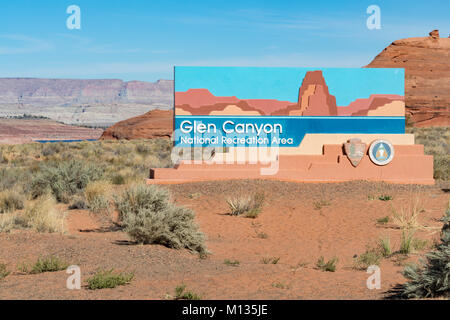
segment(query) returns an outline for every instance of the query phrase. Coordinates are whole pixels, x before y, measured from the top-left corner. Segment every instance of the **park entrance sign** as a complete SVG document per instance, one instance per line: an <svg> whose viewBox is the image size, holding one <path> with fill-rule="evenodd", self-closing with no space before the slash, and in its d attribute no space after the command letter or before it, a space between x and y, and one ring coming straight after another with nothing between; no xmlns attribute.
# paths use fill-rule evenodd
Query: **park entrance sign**
<svg viewBox="0 0 450 320"><path fill-rule="evenodd" d="M409 183L433 183L432 172L432 157L423 154L423 146L414 145L414 135L405 133L404 69L334 68L266 68L244 67L175 67L174 145L173 160L178 164L172 169L152 169L150 183L180 182L197 180L262 178L298 181L342 181L359 179ZM372 143L379 140L387 141L376 148L387 148L389 159L384 159L384 149L378 151L379 160L373 161L368 151ZM201 154L196 159L192 154Z"/></svg>

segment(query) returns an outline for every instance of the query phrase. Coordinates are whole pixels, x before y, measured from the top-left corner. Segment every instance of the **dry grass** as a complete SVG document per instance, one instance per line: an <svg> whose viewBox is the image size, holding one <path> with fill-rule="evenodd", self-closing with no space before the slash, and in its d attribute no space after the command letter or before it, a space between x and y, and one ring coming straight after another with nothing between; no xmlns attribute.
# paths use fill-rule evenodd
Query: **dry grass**
<svg viewBox="0 0 450 320"><path fill-rule="evenodd" d="M59 233L65 233L65 215L57 210L55 206L56 204L55 200L51 196L47 196L43 198L28 202L26 206L23 214L18 221L23 227L29 228L33 229L38 232Z"/></svg>
<svg viewBox="0 0 450 320"><path fill-rule="evenodd" d="M96 181L89 183L86 187L84 191L84 195L88 206L91 211L95 213L103 213L108 215L110 212L110 202L111 186L108 182L104 181Z"/></svg>
<svg viewBox="0 0 450 320"><path fill-rule="evenodd" d="M0 192L0 213L8 213L13 212L17 210L22 210L24 207L24 202L26 201L25 197L16 191L12 190L5 190L7 191Z"/></svg>
<svg viewBox="0 0 450 320"><path fill-rule="evenodd" d="M392 209L392 215L391 220L394 225L399 229L404 230L412 230L427 229L419 222L419 218L421 214L424 210L420 203L420 200L417 198L411 201L407 206L403 206L398 209L393 206Z"/></svg>
<svg viewBox="0 0 450 320"><path fill-rule="evenodd" d="M431 127L429 128L408 128L406 132L415 134L415 140L417 144L424 144L425 154L433 155L434 159L434 178L439 180L450 181L450 132L449 127Z"/></svg>
<svg viewBox="0 0 450 320"><path fill-rule="evenodd" d="M264 193L258 192L252 195L233 197L235 198L229 198L226 200L230 210L230 215L236 215L234 216L243 215L249 218L256 218L261 211L265 198Z"/></svg>
<svg viewBox="0 0 450 320"><path fill-rule="evenodd" d="M9 214L0 214L0 232L4 233L8 233L15 229L17 224L17 214L11 213L7 213Z"/></svg>

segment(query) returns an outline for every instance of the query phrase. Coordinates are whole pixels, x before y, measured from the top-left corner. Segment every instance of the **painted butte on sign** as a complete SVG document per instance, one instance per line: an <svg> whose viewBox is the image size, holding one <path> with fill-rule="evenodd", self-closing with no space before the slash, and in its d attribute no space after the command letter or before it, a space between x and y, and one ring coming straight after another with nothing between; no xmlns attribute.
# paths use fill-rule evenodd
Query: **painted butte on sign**
<svg viewBox="0 0 450 320"><path fill-rule="evenodd" d="M181 148L189 150L196 147L214 149L205 162L192 163L188 160L179 160L176 169L152 169L150 183L164 183L218 179L274 179L296 181L382 180L392 182L433 184L433 158L423 154L423 146L414 144L414 135L405 133L404 100L404 69L342 69L195 67L175 67L175 81L174 154L178 155ZM255 155L267 154L274 155L267 164L255 161ZM269 170L269 174L262 174L263 169L269 164L271 168L276 160L276 170Z"/></svg>

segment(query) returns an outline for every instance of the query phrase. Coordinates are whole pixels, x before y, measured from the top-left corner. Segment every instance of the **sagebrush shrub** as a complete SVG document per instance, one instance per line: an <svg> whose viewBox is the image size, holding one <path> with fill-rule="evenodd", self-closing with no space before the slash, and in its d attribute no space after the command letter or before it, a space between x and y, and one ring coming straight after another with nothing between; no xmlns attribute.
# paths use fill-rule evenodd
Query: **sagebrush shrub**
<svg viewBox="0 0 450 320"><path fill-rule="evenodd" d="M151 185L135 185L126 189L120 197L115 199L115 203L117 207L119 221L125 224L123 216L131 213L136 214L142 209L149 209L153 211L160 211L166 209L170 203L170 195L167 189L161 188Z"/></svg>
<svg viewBox="0 0 450 320"><path fill-rule="evenodd" d="M204 243L205 238L194 221L195 214L192 210L182 207L178 207L171 202L169 192L165 189L150 185L138 185L127 189L119 199L116 199L116 204L119 212L119 216L126 231L133 240L139 243L148 244L160 244L172 248L179 249L184 248L204 254L207 252Z"/></svg>
<svg viewBox="0 0 450 320"><path fill-rule="evenodd" d="M103 181L95 181L89 183L86 187L84 193L87 204L91 211L95 213L100 213L104 212L109 213L109 209L110 205L107 193L108 194L110 190L110 186L107 182Z"/></svg>
<svg viewBox="0 0 450 320"><path fill-rule="evenodd" d="M4 213L13 212L17 210L20 210L24 208L25 197L22 195L14 191L5 191L0 193L0 213Z"/></svg>
<svg viewBox="0 0 450 320"><path fill-rule="evenodd" d="M440 296L450 298L450 206L449 206L443 219L444 224L442 228L441 239L441 243L436 246L436 249L426 254L426 261L422 261L421 265L406 266L402 274L409 280L402 287L401 291L401 296L405 298L432 298Z"/></svg>
<svg viewBox="0 0 450 320"><path fill-rule="evenodd" d="M71 199L72 196L83 191L89 182L100 180L103 176L103 168L97 165L77 160L68 160L68 161L45 163L40 166L40 170L34 177L31 183L31 194L33 198L36 198L43 195L47 192L51 192L55 197L57 201L68 203Z"/></svg>

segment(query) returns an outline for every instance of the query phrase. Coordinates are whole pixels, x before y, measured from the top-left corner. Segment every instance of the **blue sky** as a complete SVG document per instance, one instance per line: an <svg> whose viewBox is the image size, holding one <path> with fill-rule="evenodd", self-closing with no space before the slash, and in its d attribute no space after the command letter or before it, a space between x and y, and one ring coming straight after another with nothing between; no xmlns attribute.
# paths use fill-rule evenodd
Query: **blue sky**
<svg viewBox="0 0 450 320"><path fill-rule="evenodd" d="M415 36L426 36L431 29L439 28L442 37L448 37L450 30L450 1L390 1L366 0L342 1L252 1L244 0L210 1L106 0L17 0L0 2L0 77L102 78L112 78L153 81L159 79L173 79L173 65L200 66L248 66L325 67L360 67L369 63L383 48L396 39ZM69 30L66 26L66 8L73 3L81 8L81 30ZM376 3L381 9L381 30L370 30L366 29L367 7Z"/></svg>
<svg viewBox="0 0 450 320"><path fill-rule="evenodd" d="M185 91L192 88L205 88L217 96L235 96L241 99L274 99L296 103L298 99L298 90L307 71L320 70L316 68L284 68L280 67L264 68L246 67L242 68L224 67L176 67L175 75L176 79L175 91ZM335 95L338 106L346 106L358 98L367 98L372 94L391 94L404 95L404 69L366 68L327 68L321 69L331 95Z"/></svg>

